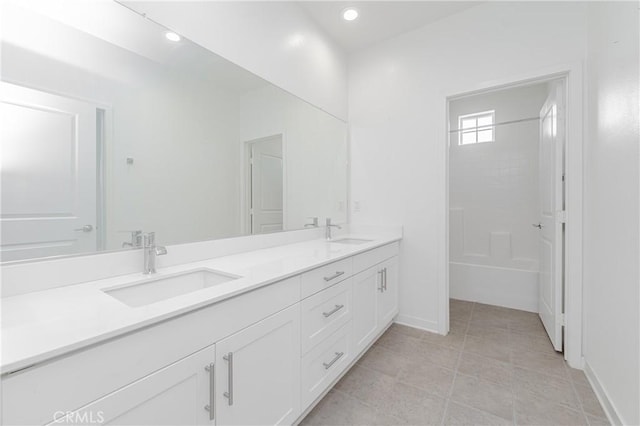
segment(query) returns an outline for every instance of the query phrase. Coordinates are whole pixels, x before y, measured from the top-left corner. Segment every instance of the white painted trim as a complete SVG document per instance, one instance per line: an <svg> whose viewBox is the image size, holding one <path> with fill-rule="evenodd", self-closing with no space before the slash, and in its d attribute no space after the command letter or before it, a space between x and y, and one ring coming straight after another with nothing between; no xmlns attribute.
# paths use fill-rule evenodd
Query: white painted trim
<svg viewBox="0 0 640 426"><path fill-rule="evenodd" d="M436 274L437 284L438 318L438 322L435 328L440 335L447 335L450 329L449 306L450 293L449 258L450 249L449 228L450 205L449 176L449 161L450 139L448 130L449 128L449 108L450 96L443 93L441 97L445 113L443 125L438 133L439 140L445 141L442 157L445 183L443 197L445 204L438 222L443 224L437 231L437 236L438 246L443 249L437 250L438 256L438 273Z"/></svg>
<svg viewBox="0 0 640 426"><path fill-rule="evenodd" d="M583 65L577 62L568 68L565 100L567 109L565 165L565 199L566 211L565 238L565 290L564 294L565 306L565 358L571 367L579 367L582 361L583 317L583 213L583 180L584 176L583 153L584 142L583 135Z"/></svg>
<svg viewBox="0 0 640 426"><path fill-rule="evenodd" d="M623 421L619 415L612 401L608 396L605 390L598 379L597 376L588 363L585 362L584 368L584 372L606 415L609 421L613 425L619 425L630 424Z"/></svg>
<svg viewBox="0 0 640 426"><path fill-rule="evenodd" d="M580 368L582 361L583 299L582 265L583 261L582 248L583 173L583 63L573 62L543 68L516 75L460 87L445 88L439 93L445 109L445 121L439 130L438 135L444 143L442 153L444 164L443 168L445 184L444 191L445 206L440 213L440 228L437 240L439 249L438 266L438 329L442 335L448 331L449 305L449 225L448 221L449 203L449 142L446 130L448 126L448 103L452 100L474 94L537 83L558 78L566 78L567 128L566 151L566 208L567 216L565 249L565 310L566 324L565 329L564 356L570 366Z"/></svg>
<svg viewBox="0 0 640 426"><path fill-rule="evenodd" d="M438 331L438 323L434 321L425 320L420 318L415 317L406 315L398 315L394 321L395 323L426 331L433 333L444 334Z"/></svg>

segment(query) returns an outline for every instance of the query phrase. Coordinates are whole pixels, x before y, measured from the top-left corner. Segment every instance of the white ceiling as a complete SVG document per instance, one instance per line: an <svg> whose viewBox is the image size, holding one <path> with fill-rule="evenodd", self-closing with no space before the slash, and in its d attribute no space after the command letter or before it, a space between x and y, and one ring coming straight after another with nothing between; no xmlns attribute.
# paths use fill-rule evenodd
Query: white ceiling
<svg viewBox="0 0 640 426"><path fill-rule="evenodd" d="M479 4L479 1L453 1L302 1L298 3L317 24L347 52L351 52L368 46L380 41L425 25ZM341 12L347 7L355 7L359 12L359 19L349 22L342 19Z"/></svg>

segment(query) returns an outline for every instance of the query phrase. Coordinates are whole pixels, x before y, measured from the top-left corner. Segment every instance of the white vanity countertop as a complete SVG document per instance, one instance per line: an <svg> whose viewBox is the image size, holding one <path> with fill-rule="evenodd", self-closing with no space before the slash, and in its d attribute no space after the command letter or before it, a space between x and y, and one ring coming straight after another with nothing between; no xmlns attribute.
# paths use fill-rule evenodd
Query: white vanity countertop
<svg viewBox="0 0 640 426"><path fill-rule="evenodd" d="M240 276L238 279L140 307L130 307L105 293L101 289L137 282L147 277L140 273L116 277L14 296L2 299L1 345L0 372L4 373L18 370L64 354L220 301L257 288L273 283L318 267L401 239L401 235L394 233L336 235L336 239L361 238L373 241L355 245L334 243L323 240L313 240L221 257L159 269L151 279L203 267Z"/></svg>

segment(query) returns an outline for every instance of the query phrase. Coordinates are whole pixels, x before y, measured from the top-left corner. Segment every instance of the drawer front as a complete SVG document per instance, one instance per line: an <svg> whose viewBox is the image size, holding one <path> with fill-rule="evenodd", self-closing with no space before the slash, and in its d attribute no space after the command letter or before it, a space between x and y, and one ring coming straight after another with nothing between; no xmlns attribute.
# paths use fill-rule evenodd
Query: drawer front
<svg viewBox="0 0 640 426"><path fill-rule="evenodd" d="M333 381L343 372L353 359L353 355L351 345L351 323L349 322L302 358L302 383L301 387L302 401L302 406L306 407L322 394Z"/></svg>
<svg viewBox="0 0 640 426"><path fill-rule="evenodd" d="M352 290L351 279L346 279L340 283L314 295L302 301L301 306L302 319L301 332L301 336L302 354L306 353L333 333L351 319L352 313Z"/></svg>
<svg viewBox="0 0 640 426"><path fill-rule="evenodd" d="M398 255L399 251L399 244L395 242L357 255L353 257L353 272L358 273L365 270L394 256Z"/></svg>
<svg viewBox="0 0 640 426"><path fill-rule="evenodd" d="M352 275L352 258L348 258L324 266L305 273L302 276L302 286L301 290L302 298L308 297L340 282Z"/></svg>
<svg viewBox="0 0 640 426"><path fill-rule="evenodd" d="M393 242L395 243L388 244L377 249L379 253L379 261L381 262L395 256L399 255L399 243L397 242Z"/></svg>

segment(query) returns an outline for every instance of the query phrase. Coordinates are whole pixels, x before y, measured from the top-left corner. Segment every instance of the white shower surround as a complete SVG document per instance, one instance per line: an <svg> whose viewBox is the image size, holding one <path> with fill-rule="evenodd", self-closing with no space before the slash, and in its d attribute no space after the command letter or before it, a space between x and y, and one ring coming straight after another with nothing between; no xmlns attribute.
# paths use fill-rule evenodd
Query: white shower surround
<svg viewBox="0 0 640 426"><path fill-rule="evenodd" d="M494 133L495 141L470 145L458 145L457 133L452 133L450 145L450 297L455 298L537 312L538 243L538 230L530 225L539 221L538 191L538 150L539 140L538 121L526 121L496 127ZM548 91L546 82L530 86L520 87L477 95L450 101L450 129L458 129L458 116L485 111L494 110L496 123L537 117Z"/></svg>

